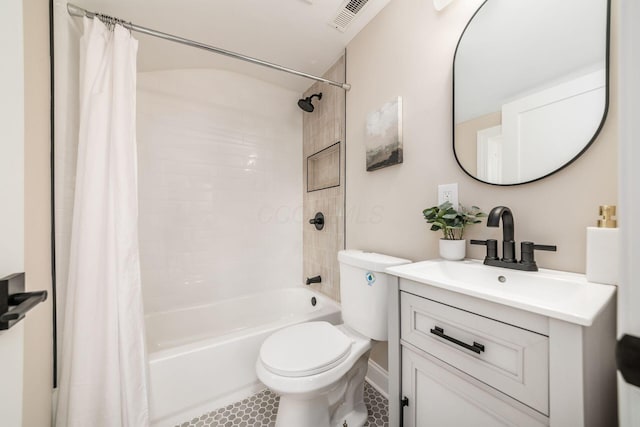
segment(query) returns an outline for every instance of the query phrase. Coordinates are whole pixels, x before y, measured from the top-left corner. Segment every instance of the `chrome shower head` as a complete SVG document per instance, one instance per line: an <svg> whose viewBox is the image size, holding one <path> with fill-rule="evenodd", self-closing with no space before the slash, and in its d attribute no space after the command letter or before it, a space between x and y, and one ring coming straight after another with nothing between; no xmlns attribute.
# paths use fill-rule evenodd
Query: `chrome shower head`
<svg viewBox="0 0 640 427"><path fill-rule="evenodd" d="M316 96L319 100L322 99L322 93L317 93L319 94L314 94L310 96L303 99L299 99L298 104L299 107L304 111L309 113L314 111L314 107L312 103L312 99Z"/></svg>

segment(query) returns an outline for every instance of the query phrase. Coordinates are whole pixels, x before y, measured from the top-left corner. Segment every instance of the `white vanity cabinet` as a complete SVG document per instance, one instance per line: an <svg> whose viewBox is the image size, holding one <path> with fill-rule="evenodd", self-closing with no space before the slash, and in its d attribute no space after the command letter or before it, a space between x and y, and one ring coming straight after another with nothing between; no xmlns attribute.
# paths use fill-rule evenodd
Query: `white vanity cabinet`
<svg viewBox="0 0 640 427"><path fill-rule="evenodd" d="M543 327L537 333L403 291L400 294L400 333L402 349L402 394L418 404L408 406L405 412L405 425L414 426L429 425L435 419L439 421L431 425L443 426L476 425L546 425L542 417L533 418L534 412L519 403L507 404L497 395L491 395L489 388L483 389L480 385L485 384L548 416L548 338ZM462 424L462 420L474 420L477 424ZM529 325L532 329L538 326L535 321ZM431 405L431 410L424 409L425 404ZM437 361L445 362L438 367Z"/></svg>
<svg viewBox="0 0 640 427"><path fill-rule="evenodd" d="M596 289L596 294L587 295L587 303L599 298L601 303L592 306L593 318L582 321L580 316L564 316L523 304L515 296L513 304L502 294L482 295L482 288L467 290L436 280L432 283L416 274L401 274L412 267L395 267L387 271L399 276L395 288L390 290L391 308L389 319L389 385L390 425L411 427L478 426L616 426L615 321L614 288ZM517 279L512 273L504 273L512 282ZM574 300L583 306L580 295L573 295ZM537 303L544 306L542 297ZM502 269L493 269L498 275Z"/></svg>

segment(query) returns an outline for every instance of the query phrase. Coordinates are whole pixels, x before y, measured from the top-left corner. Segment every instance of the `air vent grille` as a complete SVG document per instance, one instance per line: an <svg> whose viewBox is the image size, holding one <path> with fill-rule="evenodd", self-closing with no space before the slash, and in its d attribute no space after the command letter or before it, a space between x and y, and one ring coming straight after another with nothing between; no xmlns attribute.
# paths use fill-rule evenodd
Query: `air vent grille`
<svg viewBox="0 0 640 427"><path fill-rule="evenodd" d="M344 32L356 16L368 2L370 0L346 0L341 6L332 22L329 23L335 28L343 32Z"/></svg>
<svg viewBox="0 0 640 427"><path fill-rule="evenodd" d="M348 10L354 14L357 14L368 1L369 0L350 0L344 8Z"/></svg>

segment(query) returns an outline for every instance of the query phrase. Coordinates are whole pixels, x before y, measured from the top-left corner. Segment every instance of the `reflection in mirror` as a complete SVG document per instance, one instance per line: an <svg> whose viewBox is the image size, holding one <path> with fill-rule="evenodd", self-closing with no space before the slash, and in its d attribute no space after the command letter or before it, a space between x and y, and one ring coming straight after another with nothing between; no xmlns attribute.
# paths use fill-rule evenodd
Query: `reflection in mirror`
<svg viewBox="0 0 640 427"><path fill-rule="evenodd" d="M576 159L594 140L604 121L607 110L608 84L608 24L609 2L605 0L487 0L477 11L460 38L454 61L454 153L461 167L472 177L491 184L510 185L530 182L554 173Z"/></svg>

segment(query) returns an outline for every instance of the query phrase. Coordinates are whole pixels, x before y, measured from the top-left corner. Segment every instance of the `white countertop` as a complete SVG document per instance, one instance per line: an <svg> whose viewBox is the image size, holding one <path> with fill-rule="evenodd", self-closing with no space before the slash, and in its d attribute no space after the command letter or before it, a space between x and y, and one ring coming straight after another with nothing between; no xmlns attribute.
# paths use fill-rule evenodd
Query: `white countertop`
<svg viewBox="0 0 640 427"><path fill-rule="evenodd" d="M589 326L617 291L615 286L587 282L585 275L581 274L542 269L536 272L526 272L497 267L485 266L480 260L449 261L437 259L387 268L385 271L398 277L520 309L583 326Z"/></svg>

